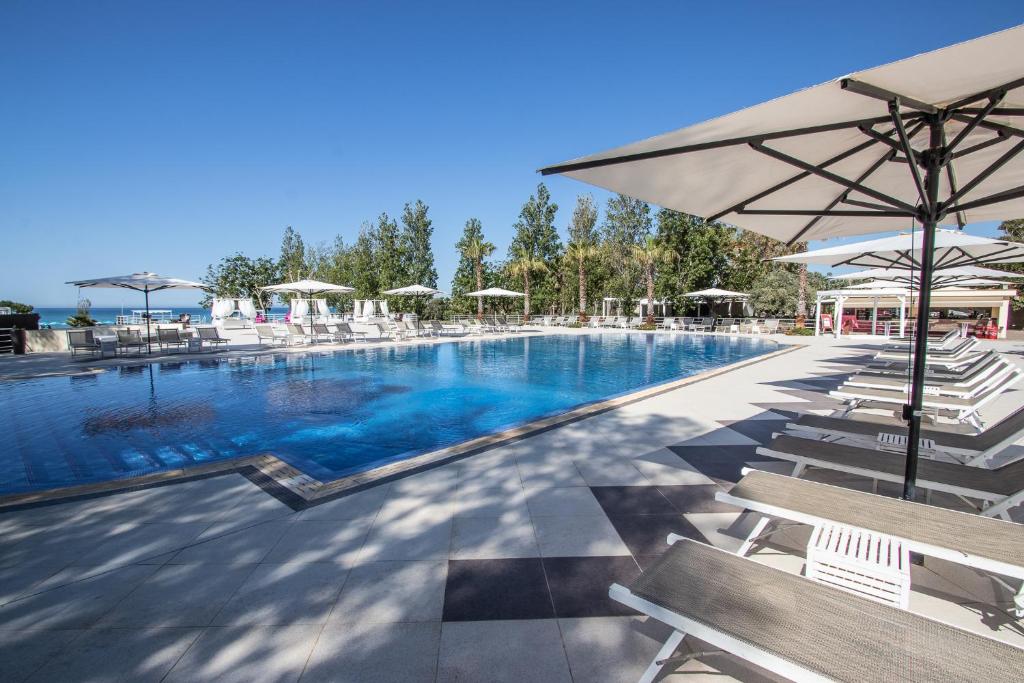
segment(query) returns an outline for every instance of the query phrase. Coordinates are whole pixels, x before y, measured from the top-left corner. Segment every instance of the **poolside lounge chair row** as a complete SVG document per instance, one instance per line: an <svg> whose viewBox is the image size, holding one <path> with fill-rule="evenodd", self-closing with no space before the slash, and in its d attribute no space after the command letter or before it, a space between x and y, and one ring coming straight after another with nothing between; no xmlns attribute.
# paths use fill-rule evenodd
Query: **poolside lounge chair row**
<svg viewBox="0 0 1024 683"><path fill-rule="evenodd" d="M185 330L178 328L157 328L148 345L140 330L127 328L116 330L115 337L100 337L92 329L72 330L67 331L69 349L73 357L83 353L88 353L93 356L97 354L101 356L108 351L118 355L126 355L131 352L140 354L153 344L162 351L170 349L189 351L201 351L226 346L230 341L220 336L219 331L214 327L202 326Z"/></svg>
<svg viewBox="0 0 1024 683"><path fill-rule="evenodd" d="M704 655L707 651L672 657L687 634L777 674L796 680L978 680L1016 678L1024 660L1023 649L909 612L910 552L959 564L990 575L993 583L1012 593L1016 617L1024 617L1024 526L1009 521L1008 510L1024 502L1024 458L989 469L991 460L1024 437L1024 405L989 428L971 434L964 425L932 423L921 433L923 458L918 465L918 488L980 501L977 515L796 478L808 467L821 467L896 483L902 483L906 426L893 417L862 414L844 417L805 415L787 424L788 434L779 434L757 454L794 462L794 477L746 469L736 487L715 494L718 501L740 507L759 517L735 555L671 534L668 551L629 586L612 585L609 596L672 627L673 632L640 680L655 681L666 664ZM993 352L976 354L958 367L933 366L928 375L936 397L968 397L980 402L1005 389L1021 374L1015 364ZM776 531L796 524L812 527L802 577L745 559L754 546L768 540ZM868 367L848 380L845 391L875 383L907 400L900 376ZM953 349L959 342L951 337L931 342L929 347Z"/></svg>

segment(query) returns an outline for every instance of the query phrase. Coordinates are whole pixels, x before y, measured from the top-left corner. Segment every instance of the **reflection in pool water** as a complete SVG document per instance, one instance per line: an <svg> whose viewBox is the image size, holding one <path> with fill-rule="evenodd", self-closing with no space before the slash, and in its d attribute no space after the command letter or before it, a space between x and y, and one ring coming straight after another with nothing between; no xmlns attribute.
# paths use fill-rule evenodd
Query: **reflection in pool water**
<svg viewBox="0 0 1024 683"><path fill-rule="evenodd" d="M128 367L95 375L0 383L0 403L6 447L0 454L0 492L24 491L119 478L239 456L271 452L316 477L329 480L412 455L444 447L585 404L767 353L777 348L774 343L758 339L696 335L605 334L553 335L342 351L334 354L281 354L240 361L202 360Z"/></svg>

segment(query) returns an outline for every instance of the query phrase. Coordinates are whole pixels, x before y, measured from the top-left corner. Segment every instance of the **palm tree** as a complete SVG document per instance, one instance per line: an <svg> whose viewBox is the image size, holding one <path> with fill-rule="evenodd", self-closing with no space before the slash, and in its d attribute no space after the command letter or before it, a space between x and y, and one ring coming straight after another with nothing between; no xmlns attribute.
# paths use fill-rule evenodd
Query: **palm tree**
<svg viewBox="0 0 1024 683"><path fill-rule="evenodd" d="M587 293L586 262L600 253L600 247L592 242L572 242L567 246L566 255L572 260L576 262L578 270L579 304L580 321L585 323L586 317Z"/></svg>
<svg viewBox="0 0 1024 683"><path fill-rule="evenodd" d="M669 261L675 256L675 252L652 236L648 235L641 244L633 245L632 250L633 261L642 269L646 280L647 288L648 311L646 321L649 326L654 324L654 308L655 270L659 264Z"/></svg>
<svg viewBox="0 0 1024 683"><path fill-rule="evenodd" d="M547 264L531 250L523 247L517 247L514 252L514 257L508 264L509 273L514 276L523 278L524 295L524 318L528 318L531 310L530 277L531 272L542 272L547 270Z"/></svg>
<svg viewBox="0 0 1024 683"><path fill-rule="evenodd" d="M475 236L468 239L463 252L464 256L473 260L476 279L476 287L478 291L483 289L483 274L482 263L484 259L495 251L496 247L492 243L488 242L481 236ZM478 296L477 307L477 316L478 320L482 320L483 316L483 298Z"/></svg>

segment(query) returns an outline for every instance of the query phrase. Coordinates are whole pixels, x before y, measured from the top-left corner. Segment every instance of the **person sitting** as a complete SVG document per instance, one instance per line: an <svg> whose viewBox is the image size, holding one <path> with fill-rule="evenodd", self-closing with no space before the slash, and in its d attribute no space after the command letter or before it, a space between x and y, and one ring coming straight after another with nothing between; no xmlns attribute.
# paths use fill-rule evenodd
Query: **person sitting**
<svg viewBox="0 0 1024 683"><path fill-rule="evenodd" d="M179 318L178 322L181 324L183 329L187 329L191 320L191 316L188 312L179 314Z"/></svg>

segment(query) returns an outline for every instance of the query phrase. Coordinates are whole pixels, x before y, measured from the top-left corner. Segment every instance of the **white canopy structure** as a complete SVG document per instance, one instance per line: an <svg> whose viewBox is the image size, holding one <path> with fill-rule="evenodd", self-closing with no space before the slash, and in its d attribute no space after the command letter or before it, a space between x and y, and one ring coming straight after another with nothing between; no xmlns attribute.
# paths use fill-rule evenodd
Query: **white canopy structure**
<svg viewBox="0 0 1024 683"><path fill-rule="evenodd" d="M681 296L693 298L748 298L748 294L721 289L714 288L685 293Z"/></svg>
<svg viewBox="0 0 1024 683"><path fill-rule="evenodd" d="M432 296L442 294L441 290L436 289L417 284L411 285L399 288L383 291L382 294L389 295L412 296Z"/></svg>
<svg viewBox="0 0 1024 683"><path fill-rule="evenodd" d="M465 296L478 297L525 297L524 293L517 292L497 287L466 293Z"/></svg>
<svg viewBox="0 0 1024 683"><path fill-rule="evenodd" d="M150 338L150 323L149 294L153 292L171 289L206 289L207 285L198 282L162 276L151 272L143 272L127 275L66 282L81 288L113 288L128 289L145 293L145 298L147 333L147 351L151 351Z"/></svg>
<svg viewBox="0 0 1024 683"><path fill-rule="evenodd" d="M908 169L904 139L915 146L913 157L921 163L934 123L938 145L949 147L956 157L934 159L953 171L935 177L938 198L957 197L943 202L937 223L954 225L1024 216L1024 157L1019 156L1024 79L1024 25L861 72L859 72L699 124L543 169L544 174L557 173L675 210L737 225L788 243L894 230L917 218L924 180ZM1000 173L988 170L999 162Z"/></svg>
<svg viewBox="0 0 1024 683"><path fill-rule="evenodd" d="M919 308L910 404L903 409L909 423L904 497L913 499L923 402L929 304L937 226L1010 219L1024 215L1024 86L1024 25L860 72L700 124L541 170L545 174L562 174L617 192L713 221L722 220L791 244L839 236L893 231L915 223L921 226ZM947 265L978 265L977 260L951 258ZM850 264L870 267L898 264Z"/></svg>
<svg viewBox="0 0 1024 683"><path fill-rule="evenodd" d="M834 267L849 266L919 271L922 267L922 247L924 236L921 230L878 239L856 242L779 257L772 259L783 263L816 264ZM935 231L932 247L934 271L972 267L987 264L1014 263L1024 261L1024 244L967 234L958 230L942 229Z"/></svg>
<svg viewBox="0 0 1024 683"><path fill-rule="evenodd" d="M730 300L729 310L731 315L732 310L732 306L731 302L738 299L744 299L748 298L748 294L716 288L710 288L686 293L681 296L685 297L706 300ZM700 312L698 303L698 315Z"/></svg>
<svg viewBox="0 0 1024 683"><path fill-rule="evenodd" d="M963 266L939 270L934 273L932 280L932 287L936 288L966 282L975 282L980 279L986 279L993 282L1024 277L1024 275L1003 271L975 266ZM916 286L916 278L913 271L898 269L875 268L866 270L829 276L832 280L841 280L876 279L907 285Z"/></svg>
<svg viewBox="0 0 1024 683"><path fill-rule="evenodd" d="M263 287L262 290L277 293L286 293L305 294L307 299L312 299L315 295L330 294L347 294L356 291L352 287L308 279L294 282L272 285ZM292 300L292 315L299 318L305 318L310 309L310 304L303 300ZM312 332L312 316L310 316L310 329Z"/></svg>
<svg viewBox="0 0 1024 683"><path fill-rule="evenodd" d="M342 294L351 293L356 291L351 287L313 280L305 279L295 282L272 285L263 287L262 290L278 293L291 293L304 294L308 297L321 294Z"/></svg>

